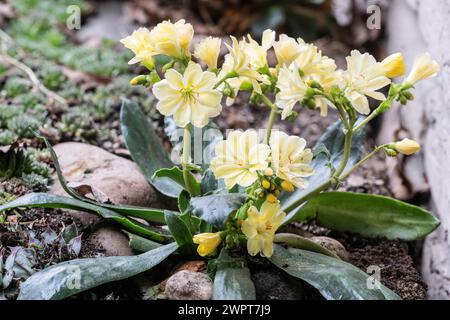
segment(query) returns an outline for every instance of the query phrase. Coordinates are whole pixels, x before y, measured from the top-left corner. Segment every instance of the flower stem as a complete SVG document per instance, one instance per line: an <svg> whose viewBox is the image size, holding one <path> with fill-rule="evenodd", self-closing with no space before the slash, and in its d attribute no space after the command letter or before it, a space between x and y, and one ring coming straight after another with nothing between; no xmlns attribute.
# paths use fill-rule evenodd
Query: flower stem
<svg viewBox="0 0 450 320"><path fill-rule="evenodd" d="M348 162L350 156L353 133L352 129L348 129L345 135L344 151L342 160L339 167L334 174L334 177L338 177L342 174L345 169Z"/></svg>
<svg viewBox="0 0 450 320"><path fill-rule="evenodd" d="M190 131L192 126L193 125L189 124L184 128L183 146L182 159L183 175L184 183L186 187L187 190L191 196L197 196L197 194L193 185L192 184L192 180L190 176L190 171L188 167L189 165L190 159L189 159L191 151L191 135Z"/></svg>
<svg viewBox="0 0 450 320"><path fill-rule="evenodd" d="M329 179L312 191L306 195L300 198L292 204L287 208L285 210L286 213L289 213L300 206L300 205L319 194L324 190L330 187L339 180L339 177L345 169L347 165L350 156L352 139L353 135L353 131L347 129L347 132L345 136L344 152L343 157L339 166L339 167Z"/></svg>
<svg viewBox="0 0 450 320"><path fill-rule="evenodd" d="M278 109L276 105L272 103L268 97L262 94L261 93L261 97L263 101L271 110L268 121L264 142L265 144L269 144L272 129L275 122L278 111Z"/></svg>
<svg viewBox="0 0 450 320"><path fill-rule="evenodd" d="M217 89L222 83L231 78L234 78L238 76L238 75L235 71L231 71L222 78L214 85L213 89Z"/></svg>
<svg viewBox="0 0 450 320"><path fill-rule="evenodd" d="M368 154L357 163L346 173L342 176L341 175L340 180L343 180L347 178L352 172L369 159L373 156L379 151L383 149L385 145L384 145L376 147L372 152L371 152Z"/></svg>

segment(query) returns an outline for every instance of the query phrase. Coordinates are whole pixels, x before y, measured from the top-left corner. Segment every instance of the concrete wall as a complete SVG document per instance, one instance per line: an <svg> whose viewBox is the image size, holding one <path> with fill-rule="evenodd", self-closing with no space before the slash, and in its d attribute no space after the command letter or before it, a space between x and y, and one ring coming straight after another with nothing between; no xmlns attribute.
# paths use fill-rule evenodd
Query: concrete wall
<svg viewBox="0 0 450 320"><path fill-rule="evenodd" d="M422 271L425 279L429 286L429 299L450 299L450 241L448 234L450 227L450 67L450 0L391 0L387 19L389 36L388 45L389 52L404 52L408 66L412 64L415 55L421 52L428 51L440 63L442 70L436 78L419 83L414 91L416 99L405 108L396 107L387 114L383 134L385 139L390 134L395 134L391 125L400 120L399 129L423 144L422 167L426 175L431 192L433 209L442 222L441 227L425 241ZM421 164L417 165L417 158L411 159L416 165L404 166L404 176L421 176Z"/></svg>

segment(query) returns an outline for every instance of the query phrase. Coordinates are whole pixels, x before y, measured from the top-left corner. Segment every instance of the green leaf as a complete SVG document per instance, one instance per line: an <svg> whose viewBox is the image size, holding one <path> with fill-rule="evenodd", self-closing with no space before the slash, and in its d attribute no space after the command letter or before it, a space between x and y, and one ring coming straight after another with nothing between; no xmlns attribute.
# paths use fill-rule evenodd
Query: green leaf
<svg viewBox="0 0 450 320"><path fill-rule="evenodd" d="M180 218L178 214L168 210L165 210L165 217L166 223L173 237L180 247L188 245L193 245L193 238L190 230L186 223Z"/></svg>
<svg viewBox="0 0 450 320"><path fill-rule="evenodd" d="M217 260L217 271L214 279L213 296L214 300L256 300L255 287L251 279L251 275L249 270L246 266L246 262L244 258L240 257L238 258L230 257L226 249L223 248Z"/></svg>
<svg viewBox="0 0 450 320"><path fill-rule="evenodd" d="M122 256L82 259L78 259L65 262L52 266L34 274L22 284L18 300L60 300L103 284L128 278L148 270L157 265L178 249L177 243L171 243L136 256Z"/></svg>
<svg viewBox="0 0 450 320"><path fill-rule="evenodd" d="M280 200L282 204L282 208L285 209L296 202L299 199L307 195L312 191L327 181L330 177L331 172L329 164L336 168L340 163L343 155L344 141L345 139L344 128L340 120L334 124L324 133L315 146L314 151L315 157L310 165L315 169L315 174L309 178L309 186L305 189L298 189L292 193L285 193L281 196ZM348 171L355 164L359 161L364 150L364 145L365 137L364 130L360 130L353 137L349 160L344 173ZM298 211L294 210L287 216L285 221L292 221L297 220L296 213ZM325 148L329 152L324 152Z"/></svg>
<svg viewBox="0 0 450 320"><path fill-rule="evenodd" d="M146 252L157 248L161 246L162 245L158 243L142 237L124 230L122 231L128 236L129 240L129 247L133 249L140 252Z"/></svg>
<svg viewBox="0 0 450 320"><path fill-rule="evenodd" d="M421 239L433 231L439 226L440 222L434 217L432 213L419 207L397 200L387 197L374 195L340 192L330 192L321 194L313 198L304 206L299 211L300 216L316 217L318 224L337 231L357 233L367 237L384 237L388 239L400 239L408 241Z"/></svg>
<svg viewBox="0 0 450 320"><path fill-rule="evenodd" d="M157 183L161 180L166 180L168 179L172 181L171 188L165 191L165 194L174 197L178 197L183 190L187 190L184 179L183 175L183 171L175 166L169 169L167 168L163 168L156 171L152 177L152 182ZM196 194L200 194L200 184L193 175L189 171L188 176L192 186L194 187Z"/></svg>
<svg viewBox="0 0 450 320"><path fill-rule="evenodd" d="M106 208L126 216L134 217L142 219L146 221L157 223L165 224L164 214L164 210L162 209L147 208L134 206L124 205L102 205L102 207Z"/></svg>
<svg viewBox="0 0 450 320"><path fill-rule="evenodd" d="M140 218L150 222L165 223L163 210L158 209L146 208L132 206L120 205L104 204L82 196L73 189L67 185L60 166L58 158L52 146L45 137L36 136L44 141L49 151L52 158L53 163L55 167L58 179L64 191L75 199L108 209L125 215Z"/></svg>
<svg viewBox="0 0 450 320"><path fill-rule="evenodd" d="M298 249L306 250L318 253L338 259L340 259L336 254L324 247L307 238L295 234L283 233L279 233L275 235L274 242L278 243L282 243Z"/></svg>
<svg viewBox="0 0 450 320"><path fill-rule="evenodd" d="M71 209L93 213L103 218L115 221L122 225L126 229L160 242L164 242L170 239L170 235L164 234L164 230L147 226L139 222L125 217L114 211L72 198L42 193L31 193L21 197L0 207L0 212L11 209L26 207L53 208Z"/></svg>
<svg viewBox="0 0 450 320"><path fill-rule="evenodd" d="M166 195L172 197L177 197L179 192L174 191L174 186L171 179L159 179L155 181L152 180L153 175L161 168L171 167L174 165L170 159L160 139L154 130L153 126L146 118L137 104L128 100L123 100L121 111L121 126L126 145L131 154L132 158L137 164L147 179L157 190Z"/></svg>
<svg viewBox="0 0 450 320"><path fill-rule="evenodd" d="M185 190L183 190L180 194L178 198L178 207L180 211L181 214L185 213L189 210L190 194Z"/></svg>
<svg viewBox="0 0 450 320"><path fill-rule="evenodd" d="M204 220L215 227L219 229L224 227L226 221L231 213L241 207L246 199L246 195L235 193L237 194L217 194L200 197L193 197L190 202L192 213L196 216Z"/></svg>
<svg viewBox="0 0 450 320"><path fill-rule="evenodd" d="M228 193L227 189L223 180L224 179L218 180L216 179L212 170L210 169L209 169L204 172L201 182L201 194L203 195L207 195L215 193Z"/></svg>
<svg viewBox="0 0 450 320"><path fill-rule="evenodd" d="M320 254L309 251L291 248L292 249L286 249L279 245L274 245L274 253L269 260L282 270L295 277L302 279L317 289L327 300L399 300L400 297L377 281L359 269L352 265L343 261ZM368 284L374 285L372 288Z"/></svg>

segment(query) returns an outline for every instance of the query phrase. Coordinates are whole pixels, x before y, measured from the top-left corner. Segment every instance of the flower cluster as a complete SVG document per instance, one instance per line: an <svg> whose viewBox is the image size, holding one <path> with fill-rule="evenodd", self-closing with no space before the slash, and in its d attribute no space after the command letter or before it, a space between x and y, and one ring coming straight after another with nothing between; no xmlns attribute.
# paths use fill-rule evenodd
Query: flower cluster
<svg viewBox="0 0 450 320"><path fill-rule="evenodd" d="M267 257L272 255L272 244L276 230L283 223L286 214L281 211L278 196L281 192L293 192L295 188L304 189L308 187L308 178L315 173L312 167L313 154L304 139L281 132L271 132L278 115L283 119L293 119L298 114L295 107L302 106L312 109L319 109L322 116L326 116L330 107L337 110L346 131L345 150L349 151L352 136L372 119L390 108L396 99L403 105L414 98L409 91L420 81L433 76L438 72L439 66L428 54L421 55L416 60L411 72L402 83L394 83L393 79L404 75L406 68L401 53L396 53L379 62L372 55L354 50L346 59L346 70L338 69L334 60L326 56L313 44L281 34L277 37L275 31L265 30L260 44L249 35L239 40L232 36L224 45L228 51L220 65L222 40L218 38L208 37L196 44L192 44L194 29L182 19L174 23L167 21L161 22L151 30L140 28L120 41L136 55L129 63L140 63L149 70L149 74L137 76L130 83L151 87L154 95L158 101L156 107L161 114L173 117L175 124L185 129L185 138L190 140L189 129L193 126L201 128L221 113L223 101L230 106L240 91L251 91L251 102L265 105L271 110L264 139L260 139L255 130L233 131L226 138L215 146L215 154L210 167L216 178L223 180L227 189L245 188L248 197L243 206L235 212L233 223L226 229L194 236L194 242L198 244L198 253L203 256L210 255L223 243L228 246L238 245L243 236L246 240L248 252L252 255L259 253ZM421 147L414 141L406 140L381 146L374 151L384 149L390 157L401 153L409 155L419 151ZM183 175L186 187L191 196L197 196L190 188L189 174L193 166L189 166L189 150L183 149ZM340 168L334 168L331 181L337 181L343 177L346 166L345 152ZM269 66L268 55L269 50L273 50L277 61ZM380 101L379 106L371 112L369 98ZM164 56L164 65L158 66L157 56ZM369 115L364 121L358 121L358 115Z"/></svg>

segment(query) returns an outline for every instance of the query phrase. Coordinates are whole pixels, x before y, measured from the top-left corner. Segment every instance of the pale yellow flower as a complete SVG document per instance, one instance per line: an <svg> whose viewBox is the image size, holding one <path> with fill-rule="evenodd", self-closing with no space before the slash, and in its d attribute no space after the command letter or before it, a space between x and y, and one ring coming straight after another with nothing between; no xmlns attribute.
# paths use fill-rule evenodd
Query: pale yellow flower
<svg viewBox="0 0 450 320"><path fill-rule="evenodd" d="M197 251L199 255L203 257L208 255L214 252L221 242L221 237L219 232L215 233L204 233L198 234L193 237L193 241L195 244L199 244L197 248Z"/></svg>
<svg viewBox="0 0 450 320"><path fill-rule="evenodd" d="M187 23L183 19L173 23L169 21L164 21L160 23L154 28L151 31L151 39L157 53L166 55L182 59L191 55L190 54L189 48L193 37L194 31L191 24Z"/></svg>
<svg viewBox="0 0 450 320"><path fill-rule="evenodd" d="M166 116L173 116L177 126L184 127L190 123L199 128L203 127L208 123L209 119L218 115L222 109L221 102L222 94L217 90L213 89L217 79L214 73L207 71L202 71L201 66L191 61L182 75L174 69L169 69L165 74L165 79L155 84L153 90L155 97L159 100L156 107L159 112Z"/></svg>
<svg viewBox="0 0 450 320"><path fill-rule="evenodd" d="M270 82L266 77L262 75L256 70L256 66L251 64L251 58L244 49L241 41L240 45L235 37L231 36L232 41L232 45L225 44L229 51L229 54L225 57L225 61L222 69L219 74L219 78L226 76L229 72L233 71L237 73L240 79L238 80L235 79L235 86L237 86L232 89L238 90L243 81L247 80L251 82L254 91L260 94L262 93L261 87L259 82L270 84Z"/></svg>
<svg viewBox="0 0 450 320"><path fill-rule="evenodd" d="M302 49L299 43L293 38L289 37L285 34L281 34L278 41L274 42L273 46L278 63L278 66L290 66L291 63L294 62L301 53Z"/></svg>
<svg viewBox="0 0 450 320"><path fill-rule="evenodd" d="M151 40L150 31L146 28L140 28L136 30L130 35L120 40L120 41L124 46L132 51L136 55L127 63L132 64L142 62L153 66L153 55L155 55L155 50L153 44Z"/></svg>
<svg viewBox="0 0 450 320"><path fill-rule="evenodd" d="M408 139L404 139L401 141L397 142L392 145L395 150L405 155L411 155L416 153L420 151L421 150L421 146L416 141Z"/></svg>
<svg viewBox="0 0 450 320"><path fill-rule="evenodd" d="M298 41L300 43L301 49L300 53L295 60L297 66L301 71L301 72L306 79L309 79L309 77L316 77L325 76L335 71L336 69L336 65L334 60L326 56L323 56L321 51L314 45L305 43L302 39L299 38Z"/></svg>
<svg viewBox="0 0 450 320"><path fill-rule="evenodd" d="M268 145L259 143L259 139L255 130L248 130L244 132L240 131L234 131L229 134L226 140L219 142L215 148L215 156L212 160L210 166L214 174L217 179L223 179L227 188L230 189L237 184L244 187L248 187L258 179L258 171L264 171L268 166L268 157L270 153L270 149Z"/></svg>
<svg viewBox="0 0 450 320"><path fill-rule="evenodd" d="M438 73L439 69L439 65L436 61L432 59L429 53L425 53L417 57L414 63L413 68L411 72L405 81L407 83L413 85L420 81L434 76Z"/></svg>
<svg viewBox="0 0 450 320"><path fill-rule="evenodd" d="M383 69L380 64L376 61L374 57L367 53L363 54L356 50L353 50L350 56L346 58L347 62L347 70L344 75L346 82L345 94L352 104L356 111L362 114L369 114L370 112L369 104L367 96L377 100L385 100L385 96L380 92L376 91L392 83L383 73Z"/></svg>
<svg viewBox="0 0 450 320"><path fill-rule="evenodd" d="M239 45L243 50L249 58L250 68L254 70L257 70L267 65L267 52L273 45L275 38L275 32L269 29L264 31L262 38L262 43L260 46L249 34L245 40L245 38L239 42Z"/></svg>
<svg viewBox="0 0 450 320"><path fill-rule="evenodd" d="M402 76L405 74L405 66L403 56L401 53L395 53L385 58L381 63L382 71L385 76L389 78L394 78Z"/></svg>
<svg viewBox="0 0 450 320"><path fill-rule="evenodd" d="M305 178L314 174L314 170L310 165L313 155L312 151L309 149L305 149L306 145L306 141L300 137L294 136L289 136L283 132L277 131L272 134L270 139L271 157L272 158L271 165L276 175L281 179L289 182L298 188L304 189L308 186L308 182Z"/></svg>
<svg viewBox="0 0 450 320"><path fill-rule="evenodd" d="M265 201L262 205L259 211L255 206L249 207L247 219L243 221L241 229L244 234L247 238L247 245L248 253L253 256L257 255L259 253L265 257L271 257L273 253L273 241L276 230L280 227L284 220L286 215L281 209L278 201L273 203Z"/></svg>
<svg viewBox="0 0 450 320"><path fill-rule="evenodd" d="M342 70L335 70L337 71L332 71L328 73L318 73L314 74L309 77L312 80L317 81L321 85L323 90L326 94L330 94L331 88L334 86L338 86L342 81ZM314 96L314 100L316 107L320 109L321 116L325 117L328 113L328 107L336 108L327 98L319 95Z"/></svg>
<svg viewBox="0 0 450 320"><path fill-rule="evenodd" d="M220 52L221 44L221 39L214 37L207 37L195 46L194 55L197 58L203 61L208 67L211 70L217 69L217 63Z"/></svg>
<svg viewBox="0 0 450 320"><path fill-rule="evenodd" d="M283 120L290 116L296 103L300 102L304 99L306 92L308 88L299 73L295 63L290 67L285 66L280 69L278 75L277 87L280 91L277 93L275 102L278 107L282 109L282 118Z"/></svg>

